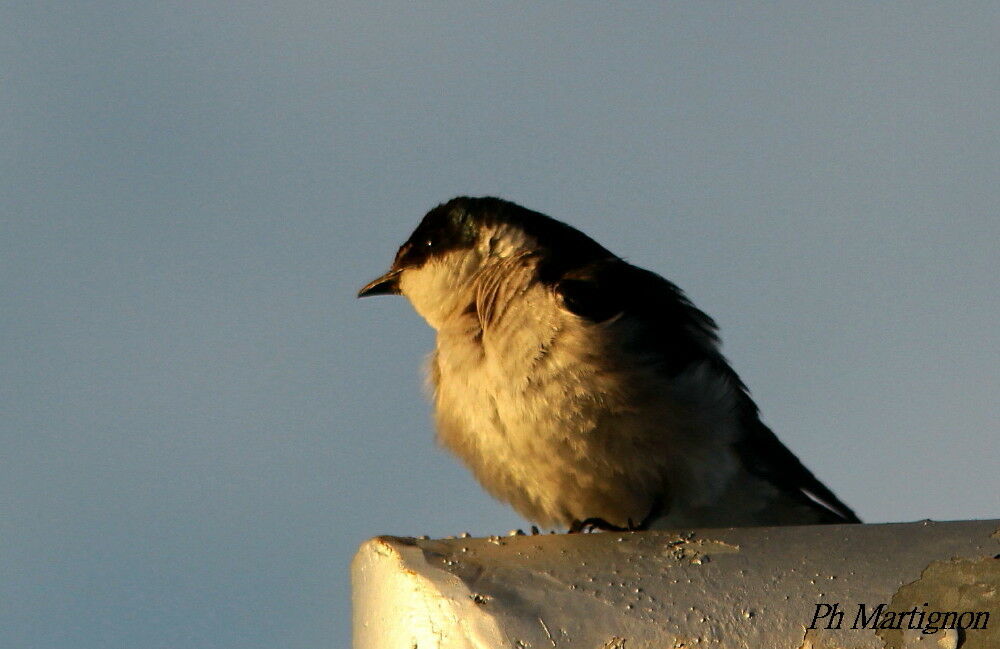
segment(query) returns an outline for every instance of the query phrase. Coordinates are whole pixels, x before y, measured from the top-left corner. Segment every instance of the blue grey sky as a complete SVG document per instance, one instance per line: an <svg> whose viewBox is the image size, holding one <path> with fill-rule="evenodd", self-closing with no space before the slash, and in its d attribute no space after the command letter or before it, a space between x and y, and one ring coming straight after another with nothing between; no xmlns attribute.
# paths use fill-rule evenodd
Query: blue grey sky
<svg viewBox="0 0 1000 649"><path fill-rule="evenodd" d="M419 371L433 335L403 299L355 300L355 290L387 267L397 247L429 208L457 194L499 195L570 222L628 260L671 278L720 323L726 352L753 391L767 422L816 474L869 522L1000 517L998 281L1000 226L1000 9L996 3L663 3L608 7L603 3L497 3L123 2L7 2L0 21L0 349L0 646L14 648L312 648L350 645L348 562L359 543L375 534L486 535L526 525L510 509L488 498L460 465L436 447Z"/></svg>

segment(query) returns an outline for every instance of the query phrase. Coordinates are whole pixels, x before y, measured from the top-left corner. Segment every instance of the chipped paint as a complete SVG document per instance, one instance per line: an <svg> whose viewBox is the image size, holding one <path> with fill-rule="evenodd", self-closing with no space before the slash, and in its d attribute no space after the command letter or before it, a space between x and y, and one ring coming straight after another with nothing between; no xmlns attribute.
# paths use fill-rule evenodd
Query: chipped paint
<svg viewBox="0 0 1000 649"><path fill-rule="evenodd" d="M902 587L896 592L887 608L894 611L909 611L915 609L926 613L906 626L917 626L922 628L904 631L892 629L879 630L875 633L885 641L886 649L907 649L915 643L911 636L922 635L954 645L954 649L997 649L1000 645L1000 560L990 557L978 559L958 559L931 562L917 580ZM942 627L967 627L952 630ZM977 612L987 612L986 616L976 615Z"/></svg>
<svg viewBox="0 0 1000 649"><path fill-rule="evenodd" d="M730 554L739 552L739 546L714 539L695 539L694 532L666 544L662 555L681 565L702 565L709 562L713 554Z"/></svg>

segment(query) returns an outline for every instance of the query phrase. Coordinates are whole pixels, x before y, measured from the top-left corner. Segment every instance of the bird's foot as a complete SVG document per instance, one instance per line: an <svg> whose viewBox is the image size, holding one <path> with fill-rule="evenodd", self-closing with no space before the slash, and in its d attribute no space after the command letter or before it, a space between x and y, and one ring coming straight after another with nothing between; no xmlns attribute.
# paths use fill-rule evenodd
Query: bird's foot
<svg viewBox="0 0 1000 649"><path fill-rule="evenodd" d="M636 529L633 525L630 518L627 526L623 527L612 524L601 518L597 517L591 517L584 520L574 520L569 529L569 533L591 533L598 530L603 531L613 531L617 532L632 531Z"/></svg>
<svg viewBox="0 0 1000 649"><path fill-rule="evenodd" d="M644 519L637 524L629 517L625 526L619 526L611 523L599 517L592 517L582 520L574 520L569 529L569 533L591 533L595 531L625 532L642 531L647 530L654 519L660 510L660 506L656 502Z"/></svg>

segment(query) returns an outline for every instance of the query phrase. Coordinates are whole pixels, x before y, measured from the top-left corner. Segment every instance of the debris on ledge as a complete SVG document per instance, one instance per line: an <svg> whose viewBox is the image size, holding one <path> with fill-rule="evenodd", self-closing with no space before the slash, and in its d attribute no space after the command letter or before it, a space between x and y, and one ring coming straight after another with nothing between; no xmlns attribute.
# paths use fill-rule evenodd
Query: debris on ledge
<svg viewBox="0 0 1000 649"><path fill-rule="evenodd" d="M354 595L354 649L542 649L546 648L631 649L759 648L776 649L971 649L1000 647L1000 520L862 525L838 525L561 535L505 536L443 540L379 537L363 544L351 565Z"/></svg>

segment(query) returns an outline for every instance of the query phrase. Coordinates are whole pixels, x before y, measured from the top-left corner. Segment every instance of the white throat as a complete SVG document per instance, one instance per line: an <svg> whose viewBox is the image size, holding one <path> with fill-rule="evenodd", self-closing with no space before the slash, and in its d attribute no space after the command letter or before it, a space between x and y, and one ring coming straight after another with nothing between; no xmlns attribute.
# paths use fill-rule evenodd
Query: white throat
<svg viewBox="0 0 1000 649"><path fill-rule="evenodd" d="M535 242L521 230L502 225L494 229L481 231L474 246L433 257L420 268L411 268L404 271L400 278L400 290L410 301L416 311L436 330L440 330L448 320L461 314L475 298L475 278L485 267L519 256L534 247Z"/></svg>

